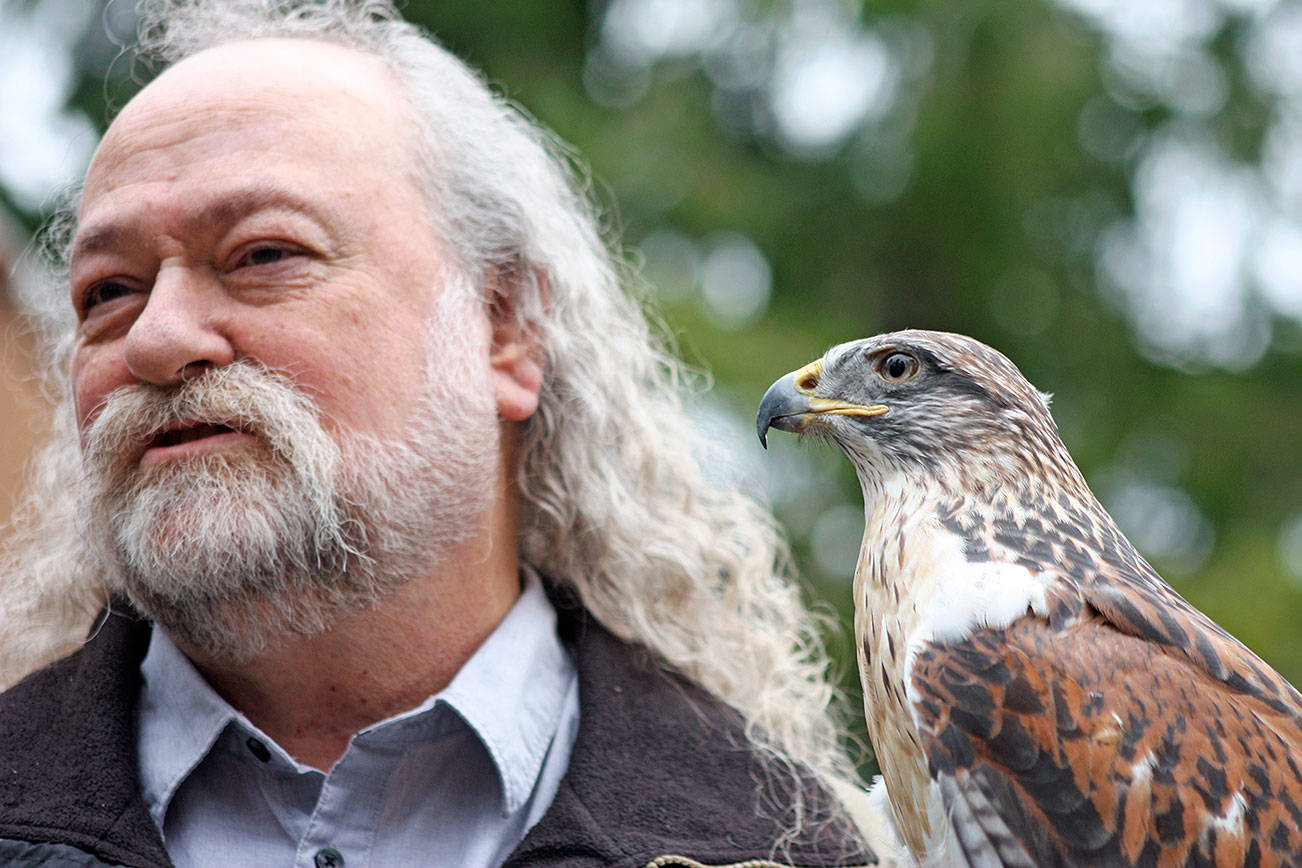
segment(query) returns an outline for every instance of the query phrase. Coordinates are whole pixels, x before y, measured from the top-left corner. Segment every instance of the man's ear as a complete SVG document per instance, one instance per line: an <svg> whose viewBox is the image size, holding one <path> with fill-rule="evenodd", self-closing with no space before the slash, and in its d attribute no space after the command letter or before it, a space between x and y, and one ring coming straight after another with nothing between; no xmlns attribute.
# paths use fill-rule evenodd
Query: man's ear
<svg viewBox="0 0 1302 868"><path fill-rule="evenodd" d="M509 275L498 272L490 281L491 302L488 310L492 331L490 355L499 418L508 421L524 421L536 411L543 378L543 352L535 327L525 322L520 314L514 297L515 281L509 279ZM541 274L538 278L541 287Z"/></svg>

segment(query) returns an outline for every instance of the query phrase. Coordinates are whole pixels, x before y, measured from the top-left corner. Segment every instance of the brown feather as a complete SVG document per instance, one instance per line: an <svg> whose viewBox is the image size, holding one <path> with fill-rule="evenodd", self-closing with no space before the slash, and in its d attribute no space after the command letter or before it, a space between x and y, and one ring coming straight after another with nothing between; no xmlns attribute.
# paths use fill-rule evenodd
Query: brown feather
<svg viewBox="0 0 1302 868"><path fill-rule="evenodd" d="M1257 696L1229 690L1169 648L1116 630L1098 614L1057 631L1038 618L1022 618L1004 630L978 630L962 643L930 644L917 656L911 675L919 728L933 777L963 772L1004 783L1002 811L1040 829L1040 836L1021 835L1038 864L1289 865L1302 853L1302 783L1295 760L1302 755L1302 734L1293 715L1278 710ZM1238 814L1242 820L1219 829L1215 819Z"/></svg>

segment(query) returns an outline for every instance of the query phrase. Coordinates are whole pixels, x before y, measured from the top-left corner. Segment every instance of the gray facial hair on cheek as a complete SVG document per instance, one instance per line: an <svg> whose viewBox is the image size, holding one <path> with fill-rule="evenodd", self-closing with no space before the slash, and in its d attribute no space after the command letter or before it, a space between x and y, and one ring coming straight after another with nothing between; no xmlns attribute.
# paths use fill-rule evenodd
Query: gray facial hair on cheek
<svg viewBox="0 0 1302 868"><path fill-rule="evenodd" d="M232 641L228 627L210 622L220 611L259 597L297 593L307 577L328 587L347 566L363 560L355 538L358 526L348 518L335 488L340 449L318 423L310 402L281 377L250 363L238 363L207 373L172 390L140 385L112 393L86 435L81 493L84 536L98 551L101 564L117 566L110 573L110 586L125 591L140 608L181 637L212 648ZM206 456L142 470L137 464L144 445L154 433L178 421L228 424L256 435L263 445L228 455Z"/></svg>
<svg viewBox="0 0 1302 868"><path fill-rule="evenodd" d="M285 633L310 634L329 626L338 611L374 604L469 538L491 502L490 480L497 471L498 431L491 383L474 330L465 327L463 318L476 312L474 299L448 292L437 299L427 325L423 387L403 433L387 437L340 431L337 441L321 427L313 402L287 378L245 361L211 371L176 388L128 387L112 394L87 434L82 485L84 539L95 549L101 563L118 567L110 583L177 638L216 655L248 659ZM142 446L154 433L179 420L234 425L261 438L263 449L193 459L143 471L137 466Z"/></svg>

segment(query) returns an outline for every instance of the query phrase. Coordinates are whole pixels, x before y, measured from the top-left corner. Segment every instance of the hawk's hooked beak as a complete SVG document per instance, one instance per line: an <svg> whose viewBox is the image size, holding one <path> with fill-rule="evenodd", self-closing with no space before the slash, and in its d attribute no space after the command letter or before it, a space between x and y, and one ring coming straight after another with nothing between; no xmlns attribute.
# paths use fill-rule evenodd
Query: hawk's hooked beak
<svg viewBox="0 0 1302 868"><path fill-rule="evenodd" d="M780 377L766 392L762 399L757 416L757 431L762 445L767 448L767 432L771 427L794 432L801 432L814 417L827 414L869 417L885 414L889 408L884 405L859 405L835 399L817 397L814 393L823 372L821 358L798 370Z"/></svg>

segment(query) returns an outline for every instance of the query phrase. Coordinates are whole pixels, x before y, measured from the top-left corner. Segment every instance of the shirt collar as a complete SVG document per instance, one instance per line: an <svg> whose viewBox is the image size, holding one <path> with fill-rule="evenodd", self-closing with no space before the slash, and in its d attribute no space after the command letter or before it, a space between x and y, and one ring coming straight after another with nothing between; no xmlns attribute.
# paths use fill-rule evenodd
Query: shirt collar
<svg viewBox="0 0 1302 868"><path fill-rule="evenodd" d="M435 715L441 705L452 709L475 733L491 758L502 788L504 812L517 811L531 794L562 716L566 695L576 677L573 663L557 637L555 612L536 573L526 567L522 568L523 592L503 620L465 664L446 688L409 710L369 727L356 737L399 737L426 731L420 724ZM266 742L278 755L285 753L212 689L187 658L162 630L154 629L141 669L143 680L139 709L138 749L142 793L155 820L160 826L172 798L185 778L209 755L215 742L231 724Z"/></svg>
<svg viewBox="0 0 1302 868"><path fill-rule="evenodd" d="M524 590L504 619L462 667L449 685L418 706L364 730L358 737L420 719L442 703L451 708L475 732L489 754L498 773L507 813L516 811L531 794L562 715L567 692L577 677L573 662L561 644L556 629L557 615L533 569L522 567Z"/></svg>
<svg viewBox="0 0 1302 868"><path fill-rule="evenodd" d="M155 821L161 827L166 808L182 782L207 754L228 723L240 715L217 694L164 632L156 628L152 632L148 650L141 664L142 684L139 704L137 737L141 791Z"/></svg>

